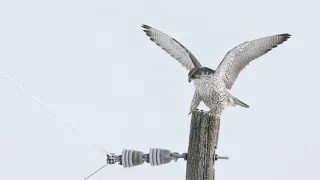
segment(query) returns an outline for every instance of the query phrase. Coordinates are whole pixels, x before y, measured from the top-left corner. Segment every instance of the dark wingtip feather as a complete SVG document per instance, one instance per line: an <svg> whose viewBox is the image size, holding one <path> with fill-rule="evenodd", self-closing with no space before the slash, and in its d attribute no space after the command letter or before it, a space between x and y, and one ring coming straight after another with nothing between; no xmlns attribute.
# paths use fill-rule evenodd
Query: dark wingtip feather
<svg viewBox="0 0 320 180"><path fill-rule="evenodd" d="M146 28L142 30L146 33L147 36L151 37L151 33L150 29L151 27L147 25L144 25L144 24L140 27ZM152 40L152 39L151 38L151 40Z"/></svg>
<svg viewBox="0 0 320 180"><path fill-rule="evenodd" d="M279 35L282 39L282 43L283 42L287 40L291 37L291 34L287 33L283 34L279 34Z"/></svg>
<svg viewBox="0 0 320 180"><path fill-rule="evenodd" d="M143 30L146 34L147 35L151 37L151 32L147 30Z"/></svg>
<svg viewBox="0 0 320 180"><path fill-rule="evenodd" d="M147 29L151 29L151 26L146 25L144 24L143 23L141 27Z"/></svg>
<svg viewBox="0 0 320 180"><path fill-rule="evenodd" d="M288 37L291 37L291 34L287 33L285 33L283 34L280 35L290 38Z"/></svg>

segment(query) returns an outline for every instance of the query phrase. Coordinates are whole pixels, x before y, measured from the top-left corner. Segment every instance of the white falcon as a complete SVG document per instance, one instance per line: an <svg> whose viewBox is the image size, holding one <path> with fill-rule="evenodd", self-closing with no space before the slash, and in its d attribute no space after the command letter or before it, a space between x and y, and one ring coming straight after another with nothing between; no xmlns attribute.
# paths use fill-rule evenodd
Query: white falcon
<svg viewBox="0 0 320 180"><path fill-rule="evenodd" d="M210 108L209 112L219 116L226 107L239 105L238 106L249 108L249 106L232 95L230 91L231 88L239 74L251 61L265 54L288 39L291 35L286 33L265 37L242 43L230 50L221 62L216 70L213 70L207 67L202 66L195 56L185 47L175 39L164 33L154 28L147 25L142 25L147 36L154 42L168 53L179 62L188 70L189 70L188 77L189 82L194 81L195 91L192 101L189 114L197 108L202 100L206 106Z"/></svg>

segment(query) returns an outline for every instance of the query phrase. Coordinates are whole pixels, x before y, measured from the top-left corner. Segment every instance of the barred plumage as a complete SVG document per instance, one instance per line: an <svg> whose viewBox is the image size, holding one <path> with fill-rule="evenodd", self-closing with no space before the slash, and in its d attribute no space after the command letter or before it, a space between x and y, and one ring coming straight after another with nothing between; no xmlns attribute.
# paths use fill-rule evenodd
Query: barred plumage
<svg viewBox="0 0 320 180"><path fill-rule="evenodd" d="M219 75L224 81L228 89L230 89L234 83L240 72L242 70L253 60L265 54L285 41L292 35L288 34L280 34L278 35L270 36L258 39L243 43L235 47L227 53L222 61L218 67L216 71Z"/></svg>
<svg viewBox="0 0 320 180"><path fill-rule="evenodd" d="M248 108L249 106L244 103L232 95L229 90L231 89L240 72L253 60L265 54L285 41L292 35L288 34L280 34L266 37L242 43L230 50L226 55L215 71L207 67L203 67L193 54L178 41L166 34L158 30L147 25L143 25L144 30L149 37L154 42L178 61L185 67L190 70L188 76L189 82L194 81L195 89L195 93L191 103L190 113L195 110L201 101L210 108L210 112L219 116L225 108L229 106L234 106L236 105Z"/></svg>
<svg viewBox="0 0 320 180"><path fill-rule="evenodd" d="M177 60L185 67L189 70L190 70L196 67L202 67L200 63L192 53L179 42L173 38L162 32L158 30L147 25L142 25L142 27L146 29L144 30L146 33L150 38L150 40L154 42L163 49L169 54Z"/></svg>

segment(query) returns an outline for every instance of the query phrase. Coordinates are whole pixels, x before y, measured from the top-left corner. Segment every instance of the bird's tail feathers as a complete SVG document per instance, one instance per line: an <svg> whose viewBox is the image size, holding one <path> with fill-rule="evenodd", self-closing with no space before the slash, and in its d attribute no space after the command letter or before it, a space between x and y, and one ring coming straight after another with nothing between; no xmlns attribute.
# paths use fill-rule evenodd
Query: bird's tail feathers
<svg viewBox="0 0 320 180"><path fill-rule="evenodd" d="M239 106L246 108L249 108L249 105L246 104L238 99L234 97L233 96L234 103Z"/></svg>
<svg viewBox="0 0 320 180"><path fill-rule="evenodd" d="M232 100L234 104L232 105L236 105L246 108L250 108L248 107L250 106L245 103L241 101L234 96L233 96L229 90L227 90L227 91L232 99L231 102Z"/></svg>

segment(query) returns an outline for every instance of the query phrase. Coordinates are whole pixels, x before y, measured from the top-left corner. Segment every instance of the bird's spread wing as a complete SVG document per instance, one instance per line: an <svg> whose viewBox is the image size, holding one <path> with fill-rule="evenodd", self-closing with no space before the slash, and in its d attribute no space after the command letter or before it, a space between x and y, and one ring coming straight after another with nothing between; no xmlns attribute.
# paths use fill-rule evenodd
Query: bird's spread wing
<svg viewBox="0 0 320 180"><path fill-rule="evenodd" d="M143 28L146 33L150 38L150 40L154 42L183 65L185 67L189 70L193 69L195 67L202 67L200 63L192 53L180 43L178 41L164 33L158 30L147 25L142 25Z"/></svg>
<svg viewBox="0 0 320 180"><path fill-rule="evenodd" d="M239 74L251 61L265 54L285 41L292 35L288 34L277 34L279 35L270 36L250 41L241 44L237 46L232 49L227 53L222 61L219 65L216 71L217 75L223 79L228 89L232 89L231 88Z"/></svg>

